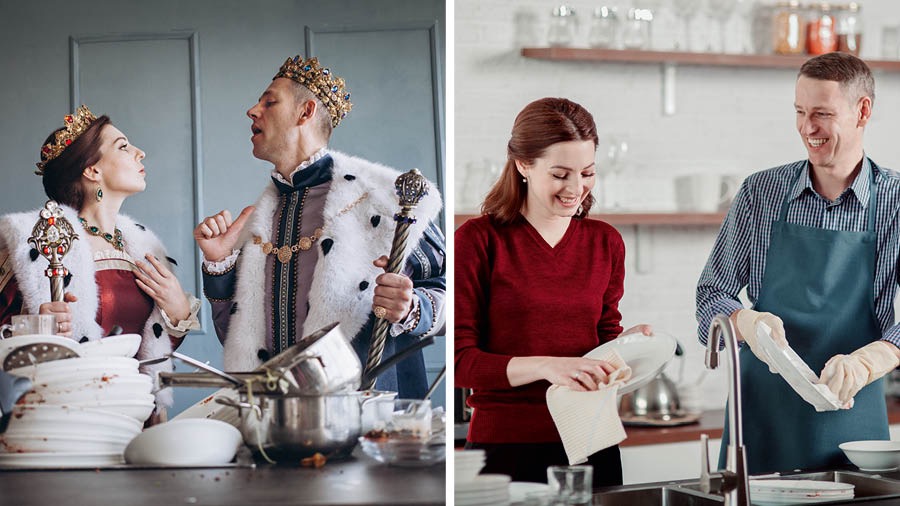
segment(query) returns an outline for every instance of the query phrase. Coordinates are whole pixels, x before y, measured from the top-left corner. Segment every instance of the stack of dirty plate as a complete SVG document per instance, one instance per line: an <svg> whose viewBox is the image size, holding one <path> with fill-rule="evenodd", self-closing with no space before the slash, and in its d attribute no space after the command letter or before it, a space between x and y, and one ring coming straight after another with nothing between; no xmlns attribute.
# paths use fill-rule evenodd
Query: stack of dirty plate
<svg viewBox="0 0 900 506"><path fill-rule="evenodd" d="M511 480L509 476L500 474L477 474L484 467L485 459L485 454L483 450L461 450L454 452L454 473L455 485L454 490L455 504L459 506L504 505L510 505L509 485Z"/></svg>
<svg viewBox="0 0 900 506"><path fill-rule="evenodd" d="M811 504L854 499L854 484L825 481L805 480L750 480L750 498L753 504L761 506L780 505Z"/></svg>
<svg viewBox="0 0 900 506"><path fill-rule="evenodd" d="M152 378L138 372L138 361L133 358L140 344L140 336L131 334L104 338L102 343L73 344L80 357L48 361L9 369L6 373L31 379L33 388L21 398L13 410L7 429L0 436L0 468L23 467L89 467L121 463L125 446L141 431L143 424L155 407Z"/></svg>

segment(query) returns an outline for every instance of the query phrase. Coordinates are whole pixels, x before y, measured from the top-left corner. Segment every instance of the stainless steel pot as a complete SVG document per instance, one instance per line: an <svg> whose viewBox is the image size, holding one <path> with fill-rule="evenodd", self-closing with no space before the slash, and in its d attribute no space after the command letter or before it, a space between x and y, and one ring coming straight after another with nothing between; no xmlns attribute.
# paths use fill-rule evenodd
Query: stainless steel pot
<svg viewBox="0 0 900 506"><path fill-rule="evenodd" d="M638 416L656 420L669 420L674 417L682 415L677 389L675 385L663 372L654 379L631 393L623 395L620 401L620 415L625 416Z"/></svg>
<svg viewBox="0 0 900 506"><path fill-rule="evenodd" d="M223 398L217 398L216 402L238 409L241 422L240 429L247 447L258 455L264 455L278 462L297 463L301 459L319 452L330 459L346 458L352 452L362 431L362 413L363 405L382 396L371 392L350 392L315 396L252 396L242 393L239 403Z"/></svg>
<svg viewBox="0 0 900 506"><path fill-rule="evenodd" d="M333 323L305 337L275 357L263 364L257 371L268 369L274 371L282 371L285 377L291 384L290 393L302 395L320 395L359 389L362 369L361 363L356 353L342 332L338 323Z"/></svg>

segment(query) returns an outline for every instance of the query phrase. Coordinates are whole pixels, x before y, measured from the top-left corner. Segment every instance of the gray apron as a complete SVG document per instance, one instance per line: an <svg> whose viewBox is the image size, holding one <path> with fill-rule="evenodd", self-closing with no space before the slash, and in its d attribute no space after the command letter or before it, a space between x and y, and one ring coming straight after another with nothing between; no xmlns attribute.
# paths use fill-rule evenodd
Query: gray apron
<svg viewBox="0 0 900 506"><path fill-rule="evenodd" d="M867 230L863 232L828 230L786 223L790 190L783 201L779 219L773 223L761 291L754 310L774 313L783 320L788 343L815 373L819 374L828 359L837 354L847 354L878 339L882 334L874 309L874 285L876 250L875 216L876 206L875 166L872 162ZM756 474L768 472L840 466L849 463L837 445L852 440L889 440L883 378L865 387L855 396L853 409L818 413L795 392L780 375L770 373L767 366L754 355L747 345L739 353L741 367L743 426L749 473ZM727 415L718 466L724 469L726 445L728 440ZM802 172L798 171L794 184Z"/></svg>

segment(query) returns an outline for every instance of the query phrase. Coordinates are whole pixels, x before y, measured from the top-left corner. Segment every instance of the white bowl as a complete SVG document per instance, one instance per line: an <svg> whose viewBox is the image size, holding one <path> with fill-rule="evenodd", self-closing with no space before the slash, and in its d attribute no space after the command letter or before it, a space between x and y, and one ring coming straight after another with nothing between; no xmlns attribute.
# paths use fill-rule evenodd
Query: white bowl
<svg viewBox="0 0 900 506"><path fill-rule="evenodd" d="M81 344L80 352L82 357L104 356L127 357L131 358L135 356L141 344L141 336L138 334L120 334L122 335L111 336L87 342Z"/></svg>
<svg viewBox="0 0 900 506"><path fill-rule="evenodd" d="M840 444L839 447L853 464L865 471L887 471L897 469L900 465L900 441L872 440L865 440L863 441L853 441Z"/></svg>
<svg viewBox="0 0 900 506"><path fill-rule="evenodd" d="M125 450L125 459L129 464L188 466L219 465L225 464L233 460L238 448L242 443L242 436L236 428L226 423L208 419L184 419L176 420L150 427L133 439Z"/></svg>

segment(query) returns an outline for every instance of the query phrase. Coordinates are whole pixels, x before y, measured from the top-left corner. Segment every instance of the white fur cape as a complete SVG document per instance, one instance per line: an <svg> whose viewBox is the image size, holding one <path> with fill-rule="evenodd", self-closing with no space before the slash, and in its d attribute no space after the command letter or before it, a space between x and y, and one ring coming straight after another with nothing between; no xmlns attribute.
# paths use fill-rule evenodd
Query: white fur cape
<svg viewBox="0 0 900 506"><path fill-rule="evenodd" d="M373 261L384 254L389 256L395 228L394 215L399 209L394 183L400 172L382 165L335 151L328 151L334 161L332 179L323 209L325 230L318 242L316 264L309 296L310 310L304 324L304 333L308 334L333 322L339 322L344 335L349 339L356 335L368 319L371 312L376 277L384 271L374 266ZM271 183L256 202L256 209L245 228L240 242L243 246L237 261L236 312L231 317L228 334L224 344L224 366L229 371L249 371L260 365L257 351L266 347L266 312L271 310L271 288L265 286L266 255L251 241L254 235L266 238L273 237L272 223L279 201L277 188ZM441 197L435 186L429 182L429 192L413 211L418 221L410 227L404 255L404 260L417 245L424 231L437 216L441 208ZM366 192L368 197L345 214L337 215ZM334 241L327 255L323 253L322 244L329 240ZM368 281L368 287L360 290L361 281Z"/></svg>
<svg viewBox="0 0 900 506"><path fill-rule="evenodd" d="M42 303L50 302L50 283L44 272L49 263L42 256L33 261L30 257L31 246L27 242L39 217L39 210L10 214L0 217L0 248L7 249L18 286L23 298L23 313L35 314ZM96 321L99 302L98 288L95 279L96 272L91 249L85 240L75 240L62 261L73 277L65 290L79 299L71 305L73 338L80 341L83 337L93 340L103 338L103 330ZM148 253L155 255L167 268L172 269L161 241L151 232L140 227L130 217L119 214L116 225L121 230L125 244L125 250L132 258L140 260ZM138 360L166 355L172 352L170 339L166 333L163 319L158 307L154 308L142 331L142 343L136 356ZM67 219L82 238L87 234L77 221L78 213L73 208L61 206ZM143 372L153 377L157 371L172 371L172 364L169 360L162 363L140 368ZM157 403L168 406L172 405L172 394L169 388L156 393ZM153 329L155 324L159 324L163 331L158 338Z"/></svg>

